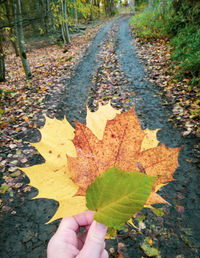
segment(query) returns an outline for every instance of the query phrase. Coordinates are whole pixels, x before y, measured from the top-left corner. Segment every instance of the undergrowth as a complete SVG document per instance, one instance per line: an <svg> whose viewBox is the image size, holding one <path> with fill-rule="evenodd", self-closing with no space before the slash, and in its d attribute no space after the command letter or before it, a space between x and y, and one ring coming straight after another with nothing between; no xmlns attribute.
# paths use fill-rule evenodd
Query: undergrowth
<svg viewBox="0 0 200 258"><path fill-rule="evenodd" d="M131 26L134 30L135 34L143 41L154 41L160 38L170 40L172 67L176 75L175 77L181 80L184 78L188 78L191 82L191 86L200 86L200 18L199 20L200 12L200 2L196 2L192 0L188 1L180 1L178 0L173 3L169 0L164 7L160 4L158 4L152 8L148 8L132 17L130 21Z"/></svg>
<svg viewBox="0 0 200 258"><path fill-rule="evenodd" d="M131 17L130 21L131 27L135 29L134 30L138 37L142 39L144 41L150 40L155 40L159 38L164 38L168 37L168 35L165 24L165 20L163 16L161 16L159 10L157 9L153 10L149 8L145 8L142 12L137 14L137 15Z"/></svg>
<svg viewBox="0 0 200 258"><path fill-rule="evenodd" d="M173 62L173 66L177 68L176 70L178 78L183 79L183 77L190 77L191 79L191 84L193 85L198 84L200 87L200 27L197 25L193 25L191 26L187 26L179 31L179 33L171 39L170 44L172 47L171 59Z"/></svg>

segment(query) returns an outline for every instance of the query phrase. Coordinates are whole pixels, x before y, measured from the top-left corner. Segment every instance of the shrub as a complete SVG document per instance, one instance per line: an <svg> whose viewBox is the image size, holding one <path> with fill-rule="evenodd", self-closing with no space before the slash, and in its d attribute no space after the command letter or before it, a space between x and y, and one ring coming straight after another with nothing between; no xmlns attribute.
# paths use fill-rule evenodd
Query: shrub
<svg viewBox="0 0 200 258"><path fill-rule="evenodd" d="M142 12L132 17L131 16L130 23L131 25L134 29L137 36L144 40L153 40L159 38L164 38L168 37L168 34L166 26L166 21L165 14L161 13L160 9L158 7L154 9L148 8L147 8Z"/></svg>
<svg viewBox="0 0 200 258"><path fill-rule="evenodd" d="M179 33L179 30L183 30L186 26L191 25L200 25L200 18L199 20L200 14L200 2L197 1L195 2L183 0L175 0L170 6L170 10L169 14L167 18L168 22L167 26L167 30L170 35L173 36Z"/></svg>
<svg viewBox="0 0 200 258"><path fill-rule="evenodd" d="M142 12L131 18L130 23L138 37L143 40L155 40L160 38L171 39L170 42L172 49L171 57L172 61L172 66L176 72L176 76L180 79L184 77L192 78L192 85L200 85L200 18L199 20L200 12L200 2L196 2L192 0L187 1L175 0L173 1L167 1L165 8L159 3L153 8L147 8Z"/></svg>
<svg viewBox="0 0 200 258"><path fill-rule="evenodd" d="M184 76L193 78L193 82L195 83L196 82L200 83L198 79L200 76L200 29L198 25L187 25L186 27L180 30L176 36L171 39L170 44L172 47L172 51L171 56L173 63L174 61L174 66L178 67L177 71L177 75L182 79Z"/></svg>

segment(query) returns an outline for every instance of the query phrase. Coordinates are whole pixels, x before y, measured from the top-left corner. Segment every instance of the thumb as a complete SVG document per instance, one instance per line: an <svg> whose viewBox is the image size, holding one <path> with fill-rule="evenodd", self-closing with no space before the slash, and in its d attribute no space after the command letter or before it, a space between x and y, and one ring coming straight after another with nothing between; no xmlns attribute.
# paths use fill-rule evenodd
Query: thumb
<svg viewBox="0 0 200 258"><path fill-rule="evenodd" d="M101 256L102 252L104 249L104 244L105 236L107 231L107 227L106 226L95 221L93 221L88 232L87 237L85 241L85 243L82 249L77 257L80 258L90 257L94 258L98 258Z"/></svg>

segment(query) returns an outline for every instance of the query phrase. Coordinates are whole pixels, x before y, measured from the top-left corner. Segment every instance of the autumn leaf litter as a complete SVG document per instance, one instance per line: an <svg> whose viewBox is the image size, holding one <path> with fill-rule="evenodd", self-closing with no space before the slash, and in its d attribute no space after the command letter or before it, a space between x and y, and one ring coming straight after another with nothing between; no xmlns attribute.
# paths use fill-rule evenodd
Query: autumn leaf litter
<svg viewBox="0 0 200 258"><path fill-rule="evenodd" d="M191 80L184 77L181 81L175 78L176 74L176 66L174 71L170 66L171 61L170 54L170 48L168 40L159 39L154 42L146 42L142 41L137 37L135 46L138 55L143 61L145 65L145 70L150 82L158 85L163 89L158 93L166 98L163 102L163 106L172 106L172 115L167 121L173 122L175 126L183 129L182 133L184 137L190 134L195 134L200 137L200 124L199 120L200 116L198 112L200 109L200 105L199 101L200 91L198 86L191 86Z"/></svg>
<svg viewBox="0 0 200 258"><path fill-rule="evenodd" d="M97 58L101 64L98 68L97 73L93 77L93 83L92 83L88 99L88 105L93 112L98 109L99 104L106 105L110 100L112 106L117 109L127 110L129 106L127 105L130 101L130 95L135 93L133 92L129 92L129 88L130 80L124 75L123 71L119 68L118 60L115 53L117 45L116 34L117 36L119 22L114 24L114 25L101 45L101 48Z"/></svg>
<svg viewBox="0 0 200 258"><path fill-rule="evenodd" d="M39 153L36 150L29 146L27 141L32 135L35 141L40 140L40 135L35 128L40 128L45 122L43 114L47 114L51 117L53 117L57 105L63 94L65 86L63 81L69 79L79 61L83 56L85 51L91 44L92 40L101 27L100 25L97 26L89 26L84 36L76 36L72 41L70 46L59 47L58 45L48 46L38 49L32 49L28 52L28 56L33 75L33 79L25 80L23 69L19 56L17 59L13 53L7 56L6 65L7 72L6 76L7 80L5 83L0 83L0 87L6 92L1 95L0 114L1 119L0 124L1 135L0 142L1 149L0 156L0 165L3 175L3 179L0 192L8 191L10 197L9 202L13 202L14 190L17 190L19 195L21 190L24 192L30 191L31 187L24 184L24 174L20 173L17 167L30 165L34 162L33 157ZM2 211L6 211L11 210L8 201L2 208ZM14 215L16 211L11 211Z"/></svg>
<svg viewBox="0 0 200 258"><path fill-rule="evenodd" d="M37 102L37 97L43 101L35 106L35 114L27 107L28 114L22 110L22 115L13 122L7 126L3 126L3 144L6 146L2 148L6 153L10 153L10 157L1 155L1 166L5 175L6 185L10 185L8 191L10 196L9 201L14 202L13 194L16 193L12 190L20 191L20 187L25 192L30 190L29 186L21 186L16 183L22 183L24 179L22 174L12 177L11 174L17 172L16 166L20 165L24 166L28 166L27 160L31 160L31 164L35 164L32 158L37 152L32 148L23 145L21 138L25 138L30 131L33 135L37 131L33 128L37 126L41 127L44 123L43 117L36 118L38 111L43 110L51 116L54 116L53 109L44 103L46 91L54 93L58 91L57 87L60 83L60 92L62 92L62 79L55 75L50 75L49 79L52 83L54 91L51 91L52 86L48 86L47 78L44 83L47 90L42 90L41 78L35 81L35 89L40 85L38 93L37 90L28 92L31 96L30 101L34 102L33 96ZM98 74L94 76L93 84L88 101L88 104L92 110L96 110L99 103L105 104L112 99L112 106L120 109L122 106L125 111L129 107L131 96L134 92L128 92L129 79L125 78L124 74L119 68L117 60L112 63L112 60L115 60L115 50L117 42L114 39L116 34L117 26L114 30L110 30L108 36L112 40L105 39L101 46L100 53L98 58L103 61L98 70ZM164 220L161 216L156 217L156 226L153 212L148 214L145 212L138 213L135 219L138 223L136 229L133 224L131 232L130 228L119 233L118 243L115 245L111 244L109 250L114 256L117 252L123 256L130 257L129 253L132 249L131 243L137 243L139 237L141 243L144 235L150 235L152 239L145 239L144 243L151 247L157 247L159 237L165 246L160 248L166 251L171 248L174 255L177 248L172 246L175 242L179 244L177 253L183 246L183 253L185 249L185 235L189 239L188 233L185 228L181 228L184 219L177 221L174 215L175 222L171 220ZM151 46L148 52L145 47L143 52L137 52L142 58L145 54L150 62L156 63L159 67L151 69L156 70L153 75L152 82L156 81L159 85L159 78L163 83L166 79L160 73L162 69L164 60L156 61L158 57L151 54L153 50ZM184 210L183 203L189 207L183 192L177 192L177 209L180 217ZM190 133L187 129L186 136L194 133L194 122L187 117L185 121L189 121L188 124L192 124ZM16 213L8 205L4 205L2 209ZM134 248L135 257L141 257L140 250ZM168 207L164 207L161 211L167 215L170 212ZM182 246L177 238L180 233L184 243ZM17 133L21 133L17 140L13 140L13 136ZM171 94L174 101L173 92L164 91L163 95ZM55 74L59 72L52 67L51 72ZM173 226L177 222L177 229L172 230ZM63 71L68 71L63 69L59 74L62 78ZM20 130L16 130L19 126L17 121L20 121ZM36 135L36 141L40 139L40 135ZM21 110L24 105L24 101L22 100ZM43 69L43 66L38 68L39 71ZM20 164L14 160L21 160ZM52 99L50 98L50 105L52 105ZM16 101L11 105L16 106ZM104 87L107 83L110 87ZM78 60L73 57L72 61ZM168 105L169 99L167 104L163 102L164 105ZM184 180L192 179L188 177ZM173 210L173 214L178 215ZM24 116L28 118L25 121ZM14 117L18 115L14 113ZM177 185L177 188L182 186ZM9 107L9 102L7 102Z"/></svg>

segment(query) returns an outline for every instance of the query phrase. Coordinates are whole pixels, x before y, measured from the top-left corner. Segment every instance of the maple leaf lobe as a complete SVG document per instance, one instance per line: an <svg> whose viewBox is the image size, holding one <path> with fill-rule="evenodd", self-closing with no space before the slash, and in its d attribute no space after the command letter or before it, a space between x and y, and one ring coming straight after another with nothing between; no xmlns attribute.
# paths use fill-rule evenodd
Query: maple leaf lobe
<svg viewBox="0 0 200 258"><path fill-rule="evenodd" d="M108 120L107 124L106 124L102 140L100 140L93 134L91 130L84 125L80 123L76 122L76 126L75 135L73 142L75 146L77 154L77 158L72 158L68 156L68 167L71 174L71 179L81 188L78 193L82 192L82 193L86 192L88 186L93 182L95 178L103 174L105 170L106 170L117 165L120 169L124 169L125 166L129 161L140 149L142 141L145 135L144 131L141 129L140 124L135 114L133 109L121 114L117 114L115 118L111 120Z"/></svg>
<svg viewBox="0 0 200 258"><path fill-rule="evenodd" d="M73 140L77 154L77 158L68 157L68 166L73 182L79 186L79 189L76 195L85 195L87 188L96 178L104 173L109 168L117 166L120 170L133 171L139 171L153 177L157 177L153 187L154 190L159 185L173 180L173 174L178 164L178 155L181 148L168 148L163 144L157 147L156 133L158 129L154 131L146 130L142 130L139 121L132 107L132 109L121 114L117 114L113 119L107 121L104 131L102 139L97 138L87 126L77 122L76 125L75 136ZM166 204L166 201L153 191L147 201L148 204L152 204L161 202Z"/></svg>

